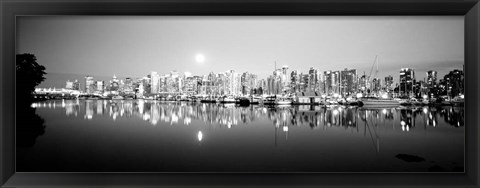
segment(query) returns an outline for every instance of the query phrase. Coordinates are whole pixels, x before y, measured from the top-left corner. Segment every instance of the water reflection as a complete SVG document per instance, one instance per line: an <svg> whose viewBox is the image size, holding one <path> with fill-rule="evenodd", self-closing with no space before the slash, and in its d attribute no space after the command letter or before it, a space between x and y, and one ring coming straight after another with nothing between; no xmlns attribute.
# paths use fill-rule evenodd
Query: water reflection
<svg viewBox="0 0 480 188"><path fill-rule="evenodd" d="M115 122L119 117L126 118L138 118L154 126L163 121L171 125L180 124L189 125L195 120L199 120L207 124L216 125L227 128L231 128L243 124L247 125L261 119L268 119L277 128L281 128L284 132L288 132L288 126L297 126L306 125L313 129L321 127L328 127L335 126L349 128L357 128L359 124L368 125L394 124L407 132L418 126L429 127L437 127L439 120L455 127L464 126L464 107L425 107L409 108L405 107L389 108L367 108L336 106L312 106L308 105L284 106L270 106L254 105L243 107L232 104L195 103L177 102L163 102L148 100L55 100L31 104L35 108L60 108L65 110L65 115L76 117L83 115L84 119L91 120L99 116L108 116Z"/></svg>
<svg viewBox="0 0 480 188"><path fill-rule="evenodd" d="M75 151L83 151L100 153L89 158L78 158L70 161L84 161L83 165L91 161L97 161L105 167L120 166L140 158L132 167L139 171L204 171L217 171L222 168L228 171L249 171L253 165L254 171L269 171L270 167L274 167L273 171L303 170L320 171L387 171L463 171L463 158L464 108L447 106L431 107L366 108L341 106L320 106L300 105L274 106L252 105L243 107L232 104L195 103L183 102L165 102L150 100L52 100L35 103L32 106L45 121L50 130L35 147L30 156L40 156L55 162L60 159L48 154L49 148L61 147L68 153ZM48 163L35 163L35 160L27 159L30 155L22 154L25 159L21 170L26 171L31 170L31 165L49 169ZM130 153L124 160L111 163L110 157L120 150L124 150ZM90 169L76 162L64 171ZM54 144L58 139L68 142L62 145ZM97 150L90 148L92 144L99 145ZM231 161L239 161L240 165L232 165ZM84 137L92 138L85 144ZM68 123L78 126L64 126ZM107 141L103 138L109 134ZM62 164L70 162L63 160ZM139 137L134 139L124 138ZM331 161L342 161L337 163Z"/></svg>

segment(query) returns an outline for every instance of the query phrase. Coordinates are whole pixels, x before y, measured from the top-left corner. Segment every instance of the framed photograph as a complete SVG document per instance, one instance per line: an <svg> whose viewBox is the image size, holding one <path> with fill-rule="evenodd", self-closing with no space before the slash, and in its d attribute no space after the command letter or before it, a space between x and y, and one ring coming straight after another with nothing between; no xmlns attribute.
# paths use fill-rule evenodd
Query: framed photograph
<svg viewBox="0 0 480 188"><path fill-rule="evenodd" d="M7 187L48 186L177 186L182 187L205 186L424 186L478 187L478 75L478 34L479 6L477 1L427 1L409 2L396 0L385 2L367 1L357 2L341 1L333 3L328 1L226 2L208 1L84 2L80 1L48 2L9 1L2 4L2 47L1 142L1 185Z"/></svg>

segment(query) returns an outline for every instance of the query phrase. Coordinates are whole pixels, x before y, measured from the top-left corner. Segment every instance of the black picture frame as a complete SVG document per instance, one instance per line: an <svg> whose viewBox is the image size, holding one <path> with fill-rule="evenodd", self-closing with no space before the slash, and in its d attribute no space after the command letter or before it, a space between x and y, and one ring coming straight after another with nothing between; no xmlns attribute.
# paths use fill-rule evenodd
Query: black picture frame
<svg viewBox="0 0 480 188"><path fill-rule="evenodd" d="M58 1L54 0L0 0L1 43L0 52L1 61L0 68L0 83L1 87L0 100L0 187L103 187L107 186L116 187L120 186L125 187L200 187L213 186L242 187L286 186L327 187L375 186L382 187L479 187L479 138L480 134L478 117L479 101L478 85L480 33L480 3L476 0L296 0L231 0L227 1L215 0L196 1L192 0L107 0L103 1L77 0ZM22 15L183 15L219 15L223 16L246 15L288 15L292 16L313 15L463 15L465 19L465 69L466 99L465 108L466 158L465 173L15 173L15 166L15 62L15 17Z"/></svg>

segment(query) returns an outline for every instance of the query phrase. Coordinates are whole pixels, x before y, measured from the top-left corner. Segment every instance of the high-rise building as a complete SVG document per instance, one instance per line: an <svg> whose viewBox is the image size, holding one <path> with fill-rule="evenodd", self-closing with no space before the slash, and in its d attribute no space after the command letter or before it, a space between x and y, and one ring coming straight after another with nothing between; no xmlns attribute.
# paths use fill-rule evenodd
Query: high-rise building
<svg viewBox="0 0 480 188"><path fill-rule="evenodd" d="M324 72L325 76L325 93L329 95L335 94L339 94L340 84L340 72L338 71L326 71Z"/></svg>
<svg viewBox="0 0 480 188"><path fill-rule="evenodd" d="M292 93L296 93L299 89L299 79L298 74L296 70L293 70L290 75L290 88Z"/></svg>
<svg viewBox="0 0 480 188"><path fill-rule="evenodd" d="M91 76L86 76L85 79L85 92L90 94L91 93L92 93L96 90L94 78Z"/></svg>
<svg viewBox="0 0 480 188"><path fill-rule="evenodd" d="M96 81L96 92L101 93L105 92L104 91L104 81Z"/></svg>
<svg viewBox="0 0 480 188"><path fill-rule="evenodd" d="M196 89L197 81L194 76L191 75L186 73L184 76L184 88L182 89L185 94L189 95L193 95L197 94Z"/></svg>
<svg viewBox="0 0 480 188"><path fill-rule="evenodd" d="M290 79L290 75L288 73L288 68L290 68L286 65L285 64L282 68L281 79L282 87L282 91L288 91L289 89L290 83L289 85Z"/></svg>
<svg viewBox="0 0 480 188"><path fill-rule="evenodd" d="M389 76L385 77L385 83L384 81L385 85L385 89L388 91L392 91L393 89L393 78L390 74Z"/></svg>
<svg viewBox="0 0 480 188"><path fill-rule="evenodd" d="M317 86L318 80L318 75L317 70L312 67L309 69L308 76L308 80L307 85L308 83L307 89L309 92L313 92L318 90Z"/></svg>
<svg viewBox="0 0 480 188"><path fill-rule="evenodd" d="M160 77L158 73L156 72L151 72L150 76L151 82L151 86L150 90L151 89L150 93L152 94L156 94L159 93L160 89Z"/></svg>
<svg viewBox="0 0 480 188"><path fill-rule="evenodd" d="M112 80L111 78L109 86L110 90L111 91L118 91L120 86L119 80L117 79L116 75L113 75Z"/></svg>
<svg viewBox="0 0 480 188"><path fill-rule="evenodd" d="M351 69L349 70L345 68L344 70L340 72L340 91L342 95L350 95L355 93L357 89L357 82L356 84L357 77L357 73L356 69Z"/></svg>
<svg viewBox="0 0 480 188"><path fill-rule="evenodd" d="M414 94L415 93L414 89L415 81L415 73L413 69L409 68L402 68L400 72L400 76L399 83L400 83L399 88L399 94L402 96L409 96Z"/></svg>
<svg viewBox="0 0 480 188"><path fill-rule="evenodd" d="M427 70L426 76L427 74L427 85L429 89L435 87L435 86L437 82L437 72L432 70L428 71Z"/></svg>
<svg viewBox="0 0 480 188"><path fill-rule="evenodd" d="M358 87L359 87L358 89L363 92L367 92L367 89L369 89L368 87L369 85L367 83L367 76L365 75L363 75L359 78L358 83Z"/></svg>
<svg viewBox="0 0 480 188"><path fill-rule="evenodd" d="M67 83L66 84L65 88L68 89L73 89L73 82L69 80L65 82Z"/></svg>
<svg viewBox="0 0 480 188"><path fill-rule="evenodd" d="M299 78L299 91L302 92L308 92L309 88L309 76L308 74L300 73Z"/></svg>
<svg viewBox="0 0 480 188"><path fill-rule="evenodd" d="M134 84L132 79L128 77L126 79L125 77L124 85L124 89L123 87L124 92L129 93L135 92L134 91Z"/></svg>
<svg viewBox="0 0 480 188"><path fill-rule="evenodd" d="M80 82L79 84L78 80L75 80L73 83L73 87L72 88L73 90L77 90L80 91Z"/></svg>
<svg viewBox="0 0 480 188"><path fill-rule="evenodd" d="M464 93L464 76L463 71L455 69L456 70L451 71L446 75L444 77L444 82L446 90L447 95L454 97Z"/></svg>
<svg viewBox="0 0 480 188"><path fill-rule="evenodd" d="M377 93L380 91L381 91L381 79L375 78L372 80L372 90L371 90L372 92Z"/></svg>

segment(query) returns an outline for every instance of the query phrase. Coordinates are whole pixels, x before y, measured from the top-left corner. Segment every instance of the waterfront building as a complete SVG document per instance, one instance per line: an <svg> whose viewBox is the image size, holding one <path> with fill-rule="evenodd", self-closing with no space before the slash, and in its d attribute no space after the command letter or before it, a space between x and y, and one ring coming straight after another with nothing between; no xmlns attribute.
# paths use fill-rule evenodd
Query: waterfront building
<svg viewBox="0 0 480 188"><path fill-rule="evenodd" d="M77 90L80 91L80 82L79 84L78 80L75 80L73 83L72 88L73 90Z"/></svg>
<svg viewBox="0 0 480 188"><path fill-rule="evenodd" d="M96 92L99 93L103 93L104 91L104 86L105 88L104 84L104 81L96 81Z"/></svg>
<svg viewBox="0 0 480 188"><path fill-rule="evenodd" d="M85 79L85 92L89 94L94 92L96 88L95 85L94 77L90 76L86 76Z"/></svg>
<svg viewBox="0 0 480 188"><path fill-rule="evenodd" d="M275 76L276 75L272 75L267 78L268 90L268 94L274 95L279 94L281 94L281 83L279 77Z"/></svg>
<svg viewBox="0 0 480 188"><path fill-rule="evenodd" d="M132 79L128 77L126 78L125 79L124 85L123 89L125 93L133 93L134 91L134 87L133 83L134 84Z"/></svg>
<svg viewBox="0 0 480 188"><path fill-rule="evenodd" d="M328 96L329 95L339 94L340 82L340 72L338 71L326 71L324 72L325 78L325 92Z"/></svg>
<svg viewBox="0 0 480 188"><path fill-rule="evenodd" d="M427 82L428 88L432 88L436 86L437 80L437 72L432 70L428 71L427 70L426 76L427 74Z"/></svg>
<svg viewBox="0 0 480 188"><path fill-rule="evenodd" d="M317 86L319 95L320 94L325 94L325 77L322 73L321 74L319 70L318 72L318 81Z"/></svg>
<svg viewBox="0 0 480 188"><path fill-rule="evenodd" d="M428 83L424 81L421 80L416 82L414 92L415 90L415 97L423 97L423 96L428 94Z"/></svg>
<svg viewBox="0 0 480 188"><path fill-rule="evenodd" d="M148 75L144 77L141 80L142 90L142 94L148 96L150 94L151 90L151 82L150 75Z"/></svg>
<svg viewBox="0 0 480 188"><path fill-rule="evenodd" d="M318 75L317 70L312 67L309 70L308 75L307 88L308 88L307 91L309 92L313 92L317 91Z"/></svg>
<svg viewBox="0 0 480 188"><path fill-rule="evenodd" d="M359 78L358 83L358 88L361 92L365 92L367 90L367 86L366 75L363 75Z"/></svg>
<svg viewBox="0 0 480 188"><path fill-rule="evenodd" d="M455 69L456 70L451 71L446 75L444 77L443 82L442 84L446 94L449 96L454 97L464 93L464 76L463 71Z"/></svg>
<svg viewBox="0 0 480 188"><path fill-rule="evenodd" d="M290 75L288 73L288 68L290 68L286 65L285 64L282 68L281 77L282 91L285 92L289 91L290 83L289 85L290 79Z"/></svg>
<svg viewBox="0 0 480 188"><path fill-rule="evenodd" d="M150 77L151 81L151 85L150 92L151 94L155 94L159 93L160 89L160 77L158 73L156 72L151 72Z"/></svg>
<svg viewBox="0 0 480 188"><path fill-rule="evenodd" d="M65 88L68 89L73 89L73 82L69 80L65 82L67 83L66 84Z"/></svg>
<svg viewBox="0 0 480 188"><path fill-rule="evenodd" d="M119 89L119 85L120 87L119 81L116 76L117 75L113 75L112 79L110 80L109 89L111 91L118 91Z"/></svg>
<svg viewBox="0 0 480 188"><path fill-rule="evenodd" d="M190 74L185 74L184 80L184 86L183 90L185 94L189 95L193 95L197 94L196 90L197 80Z"/></svg>
<svg viewBox="0 0 480 188"><path fill-rule="evenodd" d="M299 78L298 74L296 70L293 70L290 75L290 88L292 93L297 93L295 92L299 91Z"/></svg>
<svg viewBox="0 0 480 188"><path fill-rule="evenodd" d="M340 93L345 96L348 95L354 94L356 92L357 88L357 73L356 69L352 69L348 70L346 67L344 70L340 72Z"/></svg>
<svg viewBox="0 0 480 188"><path fill-rule="evenodd" d="M307 92L309 89L309 75L307 74L300 73L299 78L300 79L299 82L299 91L302 92Z"/></svg>
<svg viewBox="0 0 480 188"><path fill-rule="evenodd" d="M381 92L381 79L375 78L372 81L372 88L371 92L378 93L380 90Z"/></svg>
<svg viewBox="0 0 480 188"><path fill-rule="evenodd" d="M407 96L414 95L412 94L416 92L414 90L415 80L415 73L413 69L409 68L402 68L400 72L400 76L399 83L400 83L399 88L399 94L402 96Z"/></svg>
<svg viewBox="0 0 480 188"><path fill-rule="evenodd" d="M390 76L385 77L384 86L385 86L385 90L388 91L392 91L393 89L393 76L389 75Z"/></svg>
<svg viewBox="0 0 480 188"><path fill-rule="evenodd" d="M266 79L260 79L257 83L257 94L261 95L264 94L265 94L267 86L267 82Z"/></svg>
<svg viewBox="0 0 480 188"><path fill-rule="evenodd" d="M249 94L249 90L250 90L248 83L248 80L249 76L248 72L244 72L241 77L241 92L244 96L245 95Z"/></svg>

